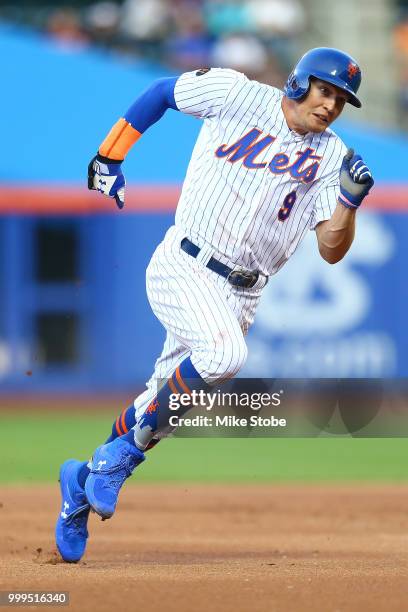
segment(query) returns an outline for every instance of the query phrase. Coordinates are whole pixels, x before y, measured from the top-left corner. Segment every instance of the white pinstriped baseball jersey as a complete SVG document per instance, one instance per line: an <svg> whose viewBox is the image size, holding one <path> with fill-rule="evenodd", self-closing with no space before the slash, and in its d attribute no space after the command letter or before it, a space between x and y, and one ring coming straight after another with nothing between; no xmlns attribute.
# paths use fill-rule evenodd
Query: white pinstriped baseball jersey
<svg viewBox="0 0 408 612"><path fill-rule="evenodd" d="M265 275L275 274L294 252L308 228L312 229L321 221L330 218L336 205L339 191L339 169L347 147L330 129L318 134L299 135L289 130L281 108L282 92L273 87L248 80L244 75L231 70L212 69L204 74L185 73L177 80L174 100L181 111L205 119L193 152L177 209L175 226L171 227L153 255L146 274L147 292L152 309L167 331L166 341L146 390L134 402L137 417L142 414L155 395L159 382L168 378L188 355L202 379L211 384L236 375L245 361L247 350L245 337L253 321L266 279L261 275L253 289L233 287L228 280L205 267L210 255L228 264L259 270ZM195 259L181 249L181 240L187 236L202 249Z"/></svg>
<svg viewBox="0 0 408 612"><path fill-rule="evenodd" d="M308 229L314 229L319 222L330 218L336 205L339 192L339 169L347 147L330 128L319 134L309 133L303 136L289 130L281 106L283 93L275 87L249 80L245 75L232 70L215 68L198 75L196 71L182 74L175 85L175 102L180 111L203 119L204 123L193 151L177 209L175 223L193 241L200 246L210 245L220 260L251 269L258 269L265 275L276 273L294 252Z"/></svg>

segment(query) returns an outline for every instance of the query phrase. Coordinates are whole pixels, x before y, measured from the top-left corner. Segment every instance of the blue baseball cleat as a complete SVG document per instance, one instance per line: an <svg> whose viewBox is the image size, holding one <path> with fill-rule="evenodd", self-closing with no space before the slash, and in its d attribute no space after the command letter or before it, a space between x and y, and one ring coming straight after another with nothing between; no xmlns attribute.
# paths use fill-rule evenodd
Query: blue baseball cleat
<svg viewBox="0 0 408 612"><path fill-rule="evenodd" d="M56 545L64 561L72 563L78 562L82 557L85 551L88 536L87 523L90 510L90 506L86 498L85 491L79 484L77 479L78 475L78 470L82 463L71 458L61 465L59 477L62 501L62 507L56 525L55 531Z"/></svg>
<svg viewBox="0 0 408 612"><path fill-rule="evenodd" d="M97 448L91 460L91 471L85 483L85 493L91 507L102 519L107 519L111 517L115 511L118 498L119 492L126 479L131 475L136 466L140 464L145 458L144 453L128 442L119 437L113 441Z"/></svg>

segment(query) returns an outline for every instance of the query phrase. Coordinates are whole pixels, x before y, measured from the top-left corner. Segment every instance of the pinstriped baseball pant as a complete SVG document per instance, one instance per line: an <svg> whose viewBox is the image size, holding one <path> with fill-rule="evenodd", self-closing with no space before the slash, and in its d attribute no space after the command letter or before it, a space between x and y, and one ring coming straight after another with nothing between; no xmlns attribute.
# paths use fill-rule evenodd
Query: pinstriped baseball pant
<svg viewBox="0 0 408 612"><path fill-rule="evenodd" d="M226 279L206 268L204 264L183 251L179 246L186 233L173 225L168 231L163 241L157 248L153 255L146 272L146 285L148 298L153 311L168 332L162 352L155 364L154 372L147 384L147 390L135 400L136 417L142 414L157 392L157 383L170 377L181 362L188 356L201 377L209 384L216 384L235 376L246 361L247 353L245 337L252 323L262 290L257 285L265 285L262 279L251 289L244 289L232 286Z"/></svg>

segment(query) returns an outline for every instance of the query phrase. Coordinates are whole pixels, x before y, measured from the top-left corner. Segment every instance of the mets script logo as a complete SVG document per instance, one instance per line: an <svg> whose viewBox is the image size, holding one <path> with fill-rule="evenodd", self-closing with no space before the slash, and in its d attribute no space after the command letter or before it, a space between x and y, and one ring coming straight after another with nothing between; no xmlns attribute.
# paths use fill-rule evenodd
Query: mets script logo
<svg viewBox="0 0 408 612"><path fill-rule="evenodd" d="M355 64L352 62L350 62L348 66L348 75L350 79L351 79L357 75L360 71L360 70L357 64Z"/></svg>
<svg viewBox="0 0 408 612"><path fill-rule="evenodd" d="M315 179L321 160L321 156L314 155L314 149L308 148L303 151L296 152L297 159L292 163L287 155L283 153L279 153L275 155L269 164L266 162L256 162L256 157L268 146L276 139L271 134L259 139L262 133L260 129L254 128L234 143L230 145L223 144L215 151L215 155L219 158L226 157L229 162L233 163L243 159L243 165L249 169L259 169L268 166L268 170L274 174L282 174L289 173L293 179L306 183L310 183Z"/></svg>

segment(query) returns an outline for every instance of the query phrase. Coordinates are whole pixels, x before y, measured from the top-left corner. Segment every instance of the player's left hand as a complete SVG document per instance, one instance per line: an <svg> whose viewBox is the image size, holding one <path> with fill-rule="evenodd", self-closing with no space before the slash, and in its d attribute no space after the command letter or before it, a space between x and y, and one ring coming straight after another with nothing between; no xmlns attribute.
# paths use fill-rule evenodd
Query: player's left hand
<svg viewBox="0 0 408 612"><path fill-rule="evenodd" d="M358 208L365 197L366 197L374 183L372 175L368 167L359 155L355 155L353 149L349 149L344 157L340 171L340 193L339 200L346 207L354 209Z"/></svg>
<svg viewBox="0 0 408 612"><path fill-rule="evenodd" d="M125 202L125 189L126 181L121 169L121 161L104 158L97 154L91 161L88 166L88 189L92 190L96 190L107 196L114 198L119 209L123 209Z"/></svg>

